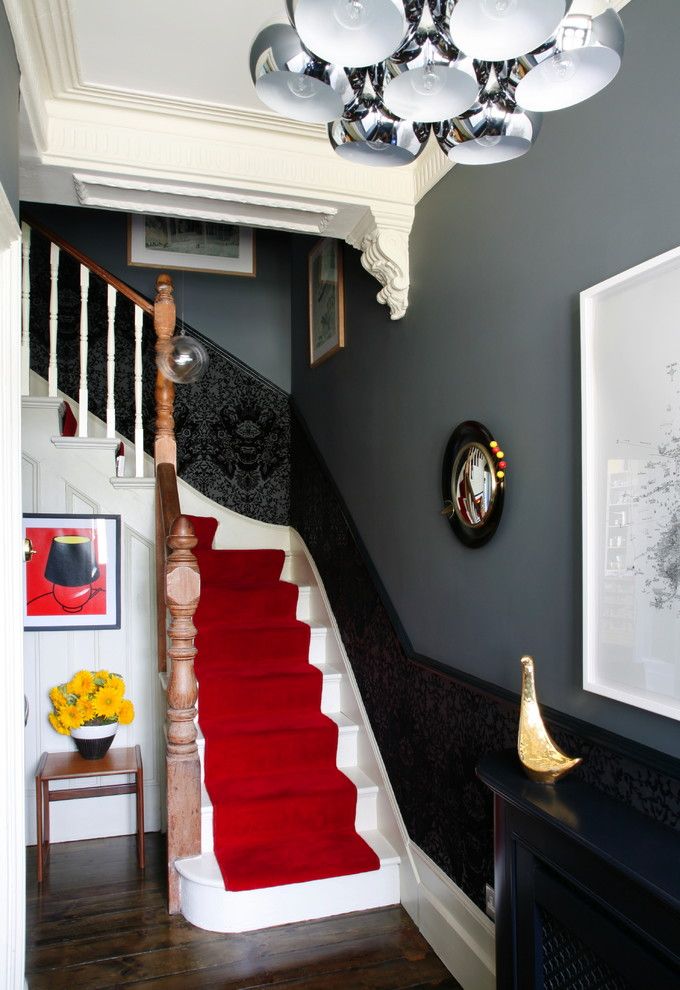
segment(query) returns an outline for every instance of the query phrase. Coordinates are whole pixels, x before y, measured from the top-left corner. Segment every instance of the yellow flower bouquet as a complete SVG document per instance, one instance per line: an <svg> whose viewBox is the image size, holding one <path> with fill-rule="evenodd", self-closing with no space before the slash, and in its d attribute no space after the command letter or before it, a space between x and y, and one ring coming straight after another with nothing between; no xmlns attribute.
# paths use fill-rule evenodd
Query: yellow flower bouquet
<svg viewBox="0 0 680 990"><path fill-rule="evenodd" d="M47 716L51 725L59 734L72 736L80 752L85 758L98 759L108 750L119 724L130 724L135 717L133 702L125 698L125 682L120 675L104 670L96 671L80 670L66 683L54 686L48 694L54 710Z"/></svg>

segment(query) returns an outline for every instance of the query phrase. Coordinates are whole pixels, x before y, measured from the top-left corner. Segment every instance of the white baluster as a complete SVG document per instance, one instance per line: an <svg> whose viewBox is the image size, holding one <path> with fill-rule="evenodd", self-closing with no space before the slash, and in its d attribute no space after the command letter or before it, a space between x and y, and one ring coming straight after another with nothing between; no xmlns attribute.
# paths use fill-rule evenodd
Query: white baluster
<svg viewBox="0 0 680 990"><path fill-rule="evenodd" d="M134 372L135 394L135 477L144 477L144 435L142 413L142 336L143 310L135 305L135 357Z"/></svg>
<svg viewBox="0 0 680 990"><path fill-rule="evenodd" d="M80 376L79 399L79 436L88 437L88 413L89 407L87 362L88 358L88 304L90 271L85 266L81 265L80 272L81 302L80 329Z"/></svg>
<svg viewBox="0 0 680 990"><path fill-rule="evenodd" d="M49 328L50 351L49 356L48 381L48 395L56 398L58 385L57 360L57 327L58 305L58 276L60 249L55 243L50 244L50 276L51 280L50 293Z"/></svg>
<svg viewBox="0 0 680 990"><path fill-rule="evenodd" d="M22 314L21 370L22 395L29 395L30 391L30 258L31 229L24 221L22 225Z"/></svg>
<svg viewBox="0 0 680 990"><path fill-rule="evenodd" d="M115 438L115 404L114 389L115 367L115 333L114 329L116 301L117 295L115 290L110 284L107 289L108 323L107 352L107 412L106 416L107 428L107 438Z"/></svg>

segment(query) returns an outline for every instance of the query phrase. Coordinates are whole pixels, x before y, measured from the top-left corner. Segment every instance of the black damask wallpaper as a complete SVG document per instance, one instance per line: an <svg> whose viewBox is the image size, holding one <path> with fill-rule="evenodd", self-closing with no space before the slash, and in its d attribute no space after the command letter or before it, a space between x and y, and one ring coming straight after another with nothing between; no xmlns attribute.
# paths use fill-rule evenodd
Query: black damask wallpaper
<svg viewBox="0 0 680 990"><path fill-rule="evenodd" d="M201 339L211 359L206 377L197 385L177 386L175 408L179 476L209 497L230 509L267 522L287 524L289 515L290 465L290 413L288 395L188 326L185 331ZM79 382L80 283L79 264L62 251L58 284L59 306L58 326L59 388L77 401ZM49 242L34 231L31 246L31 367L46 379L49 356ZM117 431L131 440L134 436L134 398L133 377L134 351L133 304L119 296L115 322L116 363L115 388ZM106 414L107 307L106 286L102 280L91 276L88 305L89 331L88 373L90 410L103 420ZM145 315L143 330L143 409L146 451L152 454L153 440L155 366L154 355L155 338L151 319Z"/></svg>
<svg viewBox="0 0 680 990"><path fill-rule="evenodd" d="M210 368L200 385L177 387L175 412L180 476L215 501L255 519L294 526L302 534L319 568L410 836L481 908L484 902L484 884L493 880L492 800L474 772L482 754L515 746L518 715L516 706L498 696L492 685L481 688L423 658L414 657L406 640L398 635L354 533L354 527L335 488L284 393L198 333L209 351ZM550 726L563 747L586 758L577 772L595 788L680 831L680 773L669 775L585 736ZM60 389L75 397L78 393L78 349L80 298L78 265L63 254L59 286ZM31 367L47 377L48 345L49 245L36 234L32 242ZM132 305L122 298L116 311L116 398L119 432L134 436ZM92 278L89 303L90 331L89 372L91 409L105 418L106 298L104 283ZM150 321L145 318L143 347L146 448L152 450L154 342Z"/></svg>

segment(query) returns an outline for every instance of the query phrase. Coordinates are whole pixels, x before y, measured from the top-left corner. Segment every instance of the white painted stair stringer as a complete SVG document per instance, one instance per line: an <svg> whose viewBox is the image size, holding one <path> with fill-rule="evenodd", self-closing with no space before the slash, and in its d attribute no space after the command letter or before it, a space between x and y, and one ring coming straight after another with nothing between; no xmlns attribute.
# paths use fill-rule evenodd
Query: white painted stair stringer
<svg viewBox="0 0 680 990"><path fill-rule="evenodd" d="M419 872L410 850L410 840L359 690L353 670L342 641L339 629L319 573L312 556L300 534L291 529L291 552L284 566L283 578L293 580L297 577L300 582L315 587L320 600L332 665L343 672L341 709L346 717L362 727L357 742L358 765L367 776L379 784L377 799L377 817L378 829L399 856L400 898L402 904L417 924L418 920L418 888L420 881Z"/></svg>

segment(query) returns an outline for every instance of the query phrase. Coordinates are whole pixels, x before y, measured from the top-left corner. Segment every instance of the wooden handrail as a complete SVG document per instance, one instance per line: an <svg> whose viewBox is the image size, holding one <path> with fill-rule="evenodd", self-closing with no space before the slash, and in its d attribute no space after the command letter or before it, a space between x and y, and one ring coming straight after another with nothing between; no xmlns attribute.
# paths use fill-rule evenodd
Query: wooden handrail
<svg viewBox="0 0 680 990"><path fill-rule="evenodd" d="M181 513L176 473L176 445L173 414L174 386L158 369L156 379L156 432L154 448L156 471L156 541L158 652L159 671L165 671L170 660L167 690L167 810L168 898L170 914L180 910L179 876L175 865L176 859L199 855L201 851L201 780L200 763L196 741L197 685L194 668L196 629L192 621L200 598L200 572L193 550L197 542L190 520ZM164 356L170 351L175 325L175 308L171 278L164 274L158 277L154 316L157 355Z"/></svg>
<svg viewBox="0 0 680 990"><path fill-rule="evenodd" d="M57 234L34 219L30 215L22 213L22 219L33 229L55 244L61 249L110 285L119 293L127 298L135 305L150 315L154 315L154 305L143 296L132 289L123 282L66 241Z"/></svg>

